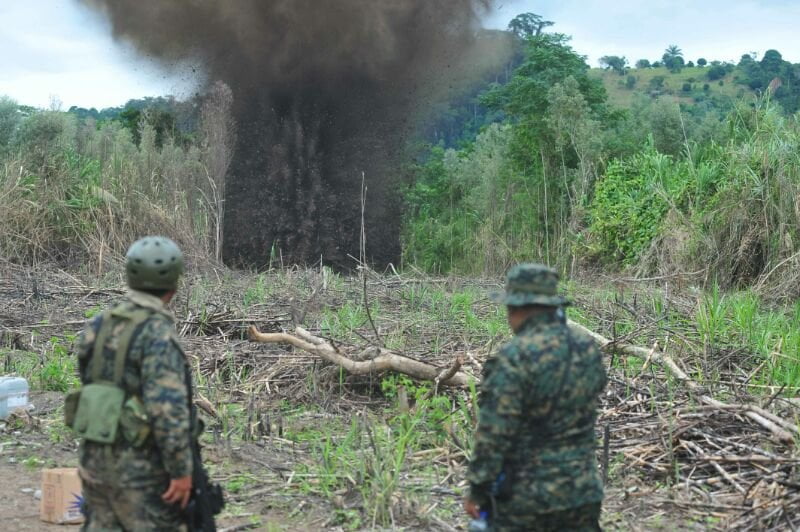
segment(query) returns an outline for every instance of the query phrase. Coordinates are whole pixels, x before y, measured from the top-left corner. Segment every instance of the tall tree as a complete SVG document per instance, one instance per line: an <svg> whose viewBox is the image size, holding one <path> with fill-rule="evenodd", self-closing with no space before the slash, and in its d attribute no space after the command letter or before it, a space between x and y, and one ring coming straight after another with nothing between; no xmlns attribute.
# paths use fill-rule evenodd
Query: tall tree
<svg viewBox="0 0 800 532"><path fill-rule="evenodd" d="M605 105L607 95L601 80L590 78L588 74L589 68L584 57L577 54L569 45L569 38L561 34L544 34L530 40L526 47L524 60L516 70L510 81L506 85L495 84L482 96L481 101L491 109L501 111L518 121L524 122L536 131L541 131L542 121L548 107L548 93L551 87L571 76L575 79L587 103L595 113Z"/></svg>
<svg viewBox="0 0 800 532"><path fill-rule="evenodd" d="M762 69L769 74L777 75L780 71L784 63L782 56L777 50L771 49L766 51L760 62Z"/></svg>
<svg viewBox="0 0 800 532"><path fill-rule="evenodd" d="M540 36L544 28L554 25L555 22L544 20L542 16L532 13L523 13L514 18L508 25L508 29L522 39L528 39Z"/></svg>
<svg viewBox="0 0 800 532"><path fill-rule="evenodd" d="M523 61L506 85L495 84L482 98L482 102L490 108L499 110L506 114L513 127L509 150L513 179L508 188L512 197L522 194L533 210L525 224L545 235L543 249L549 250L550 236L555 237L569 229L557 221L574 220L570 209L584 200L573 194L585 191L594 171L587 154L595 149L586 144L587 132L601 136L594 125L614 122L606 107L607 94L601 80L588 76L589 67L582 56L577 54L568 44L569 37L559 34L543 34L528 40ZM566 110L573 104L580 110L580 130L569 130L562 127L573 119ZM552 88L560 84L562 89L551 93Z"/></svg>
<svg viewBox="0 0 800 532"><path fill-rule="evenodd" d="M550 102L547 119L552 131L557 152L562 152L566 149L571 149L578 159L577 172L574 173L574 181L569 187L568 194L574 214L576 206L589 197L589 192L596 177L595 163L599 160L602 147L601 124L593 119L593 114L581 92L579 83L571 76L550 89L548 96Z"/></svg>
<svg viewBox="0 0 800 532"><path fill-rule="evenodd" d="M670 71L677 72L681 70L684 66L683 51L676 45L669 45L662 57L662 61L665 67L667 67Z"/></svg>
<svg viewBox="0 0 800 532"><path fill-rule="evenodd" d="M669 45L665 51L665 54L672 58L677 57L683 57L683 53L681 49L676 45Z"/></svg>
<svg viewBox="0 0 800 532"><path fill-rule="evenodd" d="M2 96L0 99L0 154L4 151L5 147L9 144L21 120L21 115L17 103L8 97Z"/></svg>
<svg viewBox="0 0 800 532"><path fill-rule="evenodd" d="M603 66L611 69L616 72L621 76L625 74L627 70L626 69L628 62L625 56L611 56L607 55L600 58L599 63Z"/></svg>

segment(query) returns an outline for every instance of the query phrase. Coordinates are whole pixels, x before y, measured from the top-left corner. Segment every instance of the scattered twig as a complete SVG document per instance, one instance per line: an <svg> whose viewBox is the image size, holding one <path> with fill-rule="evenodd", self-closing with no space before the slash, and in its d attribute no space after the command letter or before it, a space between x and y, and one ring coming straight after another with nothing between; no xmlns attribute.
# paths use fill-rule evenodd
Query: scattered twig
<svg viewBox="0 0 800 532"><path fill-rule="evenodd" d="M687 375L675 362L670 356L664 353L652 352L644 348L623 344L613 344L606 338L571 320L568 325L595 339L603 350L616 349L626 354L646 359L659 363L669 370L675 378L681 382L691 391L697 394L700 401L713 406L725 408L726 404L706 394L704 389ZM745 416L773 433L776 439L784 443L794 443L794 436L786 430L787 426L780 422L766 418L774 416L765 416L763 412L757 412L758 407L751 406L749 411L744 412ZM799 430L794 426L795 432Z"/></svg>

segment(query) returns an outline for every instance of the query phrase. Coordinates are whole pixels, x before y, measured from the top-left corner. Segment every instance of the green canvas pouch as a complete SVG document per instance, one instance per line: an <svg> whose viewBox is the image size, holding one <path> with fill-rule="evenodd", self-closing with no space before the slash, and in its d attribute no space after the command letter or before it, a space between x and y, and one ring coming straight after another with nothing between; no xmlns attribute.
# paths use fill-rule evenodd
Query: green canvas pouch
<svg viewBox="0 0 800 532"><path fill-rule="evenodd" d="M78 435L88 441L104 444L114 443L119 425L123 404L125 400L125 391L113 384L99 383L93 383L82 387L74 422L74 429Z"/></svg>
<svg viewBox="0 0 800 532"><path fill-rule="evenodd" d="M92 382L83 386L81 390L68 396L65 406L65 422L71 418L72 424L68 423L79 436L88 441L104 444L113 444L120 433L126 440L135 445L141 445L149 434L150 429L145 410L141 400L134 396L128 397L126 391L122 386L127 353L135 329L148 318L151 312L144 309L131 311L120 306L112 310L105 311L102 317L101 326L96 338L92 357L89 363L89 370ZM124 318L128 322L119 337L113 368L113 380L108 381L103 373L103 348L112 331L112 317Z"/></svg>
<svg viewBox="0 0 800 532"><path fill-rule="evenodd" d="M124 439L134 447L141 447L147 439L151 431L149 420L143 403L137 396L131 396L123 405L119 422Z"/></svg>

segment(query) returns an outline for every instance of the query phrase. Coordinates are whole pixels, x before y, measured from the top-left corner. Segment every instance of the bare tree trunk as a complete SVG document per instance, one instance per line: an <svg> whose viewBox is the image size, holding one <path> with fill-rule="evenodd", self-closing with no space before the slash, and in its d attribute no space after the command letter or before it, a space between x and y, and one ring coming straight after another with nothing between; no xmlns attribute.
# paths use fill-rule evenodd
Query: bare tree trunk
<svg viewBox="0 0 800 532"><path fill-rule="evenodd" d="M218 81L213 86L202 108L201 130L203 134L203 162L206 168L208 184L208 193L205 198L207 206L212 211L213 223L212 232L215 259L221 261L223 241L223 228L225 213L226 179L236 145L236 125L232 114L233 93L225 83Z"/></svg>

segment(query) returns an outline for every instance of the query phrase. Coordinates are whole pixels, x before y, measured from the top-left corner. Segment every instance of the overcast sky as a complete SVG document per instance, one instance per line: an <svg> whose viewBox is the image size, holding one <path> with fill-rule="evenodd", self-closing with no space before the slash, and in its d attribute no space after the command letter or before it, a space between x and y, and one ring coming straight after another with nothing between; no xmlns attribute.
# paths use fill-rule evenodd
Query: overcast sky
<svg viewBox="0 0 800 532"><path fill-rule="evenodd" d="M626 56L633 63L642 57L652 61L659 59L668 45L675 44L681 48L687 61L703 57L709 60L738 61L742 54L754 51L760 54L771 48L779 50L787 61L800 62L800 1L796 0L499 0L500 10L489 19L489 25L496 27L505 26L510 19L522 12L536 13L557 24L548 30L572 35L572 46L581 54L588 56L590 65L597 66L597 58L606 55Z"/></svg>
<svg viewBox="0 0 800 532"><path fill-rule="evenodd" d="M154 62L140 56L132 48L112 41L110 26L102 16L73 0L0 0L0 95L9 95L20 103L48 108L53 97L62 102L65 109L73 105L101 108L123 104L129 99L162 94L188 94L194 87L190 65L179 65L176 72L167 72Z"/></svg>
<svg viewBox="0 0 800 532"><path fill-rule="evenodd" d="M486 26L504 28L510 19L521 12L535 12L557 23L551 30L572 35L573 48L588 57L591 66L597 66L597 59L604 55L625 55L632 63L641 58L657 60L669 44L678 44L688 61L701 58L737 61L743 53L755 51L761 54L770 47L779 50L787 60L800 63L800 40L797 36L800 25L800 0L498 0L499 9L487 18ZM153 62L141 57L133 50L112 40L109 27L102 16L83 7L75 0L0 0L0 95L7 94L23 104L47 107L55 97L67 108L72 105L101 108L123 104L129 99L162 94L186 95L193 91L195 83L191 74L192 65L183 65L176 71L166 71Z"/></svg>

